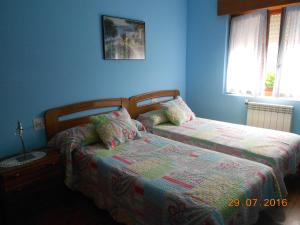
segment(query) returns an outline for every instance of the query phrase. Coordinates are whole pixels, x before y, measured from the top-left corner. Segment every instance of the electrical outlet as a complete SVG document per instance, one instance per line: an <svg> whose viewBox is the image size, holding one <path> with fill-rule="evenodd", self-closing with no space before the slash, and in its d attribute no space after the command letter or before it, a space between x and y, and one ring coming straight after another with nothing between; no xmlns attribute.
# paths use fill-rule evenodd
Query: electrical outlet
<svg viewBox="0 0 300 225"><path fill-rule="evenodd" d="M42 118L34 118L33 121L33 126L35 130L40 130L45 128L44 119Z"/></svg>

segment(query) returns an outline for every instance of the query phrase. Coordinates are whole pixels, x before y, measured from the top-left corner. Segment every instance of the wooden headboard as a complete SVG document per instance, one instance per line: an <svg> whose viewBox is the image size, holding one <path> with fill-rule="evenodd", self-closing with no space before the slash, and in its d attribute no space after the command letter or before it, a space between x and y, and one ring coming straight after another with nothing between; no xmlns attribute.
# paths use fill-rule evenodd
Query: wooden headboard
<svg viewBox="0 0 300 225"><path fill-rule="evenodd" d="M148 103L143 105L139 105L141 102L164 97L172 97L173 99L180 95L180 94L179 90L162 90L160 91L155 91L142 94L130 97L129 100L130 113L132 118L137 118L139 114L158 109L160 108L160 102L163 102L167 100L165 100L157 102Z"/></svg>
<svg viewBox="0 0 300 225"><path fill-rule="evenodd" d="M89 117L93 115L82 116L82 117L63 120L60 120L60 117L89 110L111 107L123 107L129 109L129 100L126 98L113 98L109 99L103 99L83 102L77 103L56 108L46 111L44 116L47 140L50 140L54 135L63 130L79 125L89 123ZM105 113L107 112L102 112Z"/></svg>

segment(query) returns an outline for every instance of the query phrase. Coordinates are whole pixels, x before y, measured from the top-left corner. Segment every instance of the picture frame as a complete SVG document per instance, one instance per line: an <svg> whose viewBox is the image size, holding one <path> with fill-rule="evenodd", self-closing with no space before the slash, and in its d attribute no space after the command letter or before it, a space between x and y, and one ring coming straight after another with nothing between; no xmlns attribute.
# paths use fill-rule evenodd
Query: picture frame
<svg viewBox="0 0 300 225"><path fill-rule="evenodd" d="M105 60L130 60L134 59L137 60L141 60L145 59L145 22L137 20L125 18L102 15L102 20L103 56Z"/></svg>

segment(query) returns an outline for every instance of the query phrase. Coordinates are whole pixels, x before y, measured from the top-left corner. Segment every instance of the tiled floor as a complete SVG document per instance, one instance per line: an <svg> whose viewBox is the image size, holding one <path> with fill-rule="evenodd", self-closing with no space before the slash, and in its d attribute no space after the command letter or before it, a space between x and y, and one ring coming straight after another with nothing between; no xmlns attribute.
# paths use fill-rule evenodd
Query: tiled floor
<svg viewBox="0 0 300 225"><path fill-rule="evenodd" d="M51 200L48 207L40 211L34 211L26 217L19 217L17 224L36 225L118 225L118 223L114 222L108 213L105 211L97 209L91 201L78 193L68 191L68 193L62 197L58 199ZM262 212L258 222L254 225L300 225L300 176L286 179L286 182L289 193L288 200L289 202L288 207L280 210L272 210L271 213Z"/></svg>

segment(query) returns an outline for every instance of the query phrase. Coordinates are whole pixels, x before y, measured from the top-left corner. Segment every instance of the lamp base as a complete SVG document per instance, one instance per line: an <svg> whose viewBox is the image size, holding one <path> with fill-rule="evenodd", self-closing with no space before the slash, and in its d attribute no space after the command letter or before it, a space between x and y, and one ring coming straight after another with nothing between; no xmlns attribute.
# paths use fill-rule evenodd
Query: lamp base
<svg viewBox="0 0 300 225"><path fill-rule="evenodd" d="M35 158L35 156L34 155L30 153L25 153L27 154L24 154L15 158L18 162L24 162Z"/></svg>
<svg viewBox="0 0 300 225"><path fill-rule="evenodd" d="M18 155L4 160L2 161L0 161L0 167L7 168L16 166L20 166L34 161L43 158L45 155L46 157L46 152L38 151L34 151L30 153L26 153L25 156L25 158L23 154L22 155Z"/></svg>

